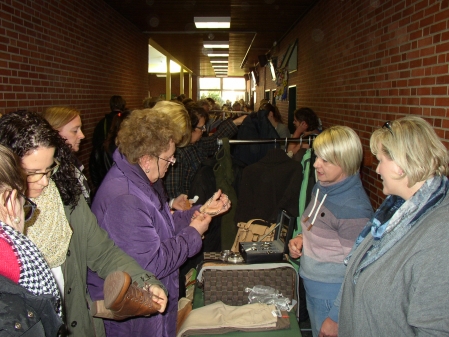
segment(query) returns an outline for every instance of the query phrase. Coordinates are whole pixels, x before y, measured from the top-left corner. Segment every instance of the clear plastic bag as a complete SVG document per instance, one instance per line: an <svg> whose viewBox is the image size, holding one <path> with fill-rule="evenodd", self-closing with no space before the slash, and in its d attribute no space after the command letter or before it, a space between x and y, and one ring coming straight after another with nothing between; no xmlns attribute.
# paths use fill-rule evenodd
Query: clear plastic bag
<svg viewBox="0 0 449 337"><path fill-rule="evenodd" d="M263 303L271 305L275 305L278 310L282 310L289 311L291 310L290 299L286 298L277 290L271 287L261 285L257 285L252 288L246 288L245 291L250 293L248 294L249 303Z"/></svg>

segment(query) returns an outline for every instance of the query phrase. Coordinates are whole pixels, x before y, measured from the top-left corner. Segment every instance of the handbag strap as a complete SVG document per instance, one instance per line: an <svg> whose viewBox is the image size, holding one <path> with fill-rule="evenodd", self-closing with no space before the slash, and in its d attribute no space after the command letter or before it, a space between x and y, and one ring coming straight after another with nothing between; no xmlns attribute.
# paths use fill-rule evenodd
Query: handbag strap
<svg viewBox="0 0 449 337"><path fill-rule="evenodd" d="M247 230L253 223L253 222L260 221L265 223L260 225L267 225L265 226L270 227L270 225L266 220L260 219L252 219L245 223L241 222L239 224L238 222L238 227L243 228ZM243 225L241 224L243 223Z"/></svg>

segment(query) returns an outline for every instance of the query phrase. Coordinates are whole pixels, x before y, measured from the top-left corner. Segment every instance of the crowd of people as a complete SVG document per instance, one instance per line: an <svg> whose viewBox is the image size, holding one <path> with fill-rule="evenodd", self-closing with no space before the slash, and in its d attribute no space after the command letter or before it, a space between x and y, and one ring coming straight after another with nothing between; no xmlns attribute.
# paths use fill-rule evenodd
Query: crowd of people
<svg viewBox="0 0 449 337"><path fill-rule="evenodd" d="M141 336L149 334L166 337L175 337L179 294L180 267L200 251L212 218L224 215L232 206L230 198L218 188L202 205L187 197L201 164L218 151L218 138L233 138L252 116L265 119L264 125L280 138L299 138L316 135L312 143L288 142L285 149L295 161L307 151L313 151L316 183L311 192L310 202L301 215L299 234L288 243L290 258L300 264L299 274L305 290L305 301L314 337L333 336L441 336L449 334L448 298L449 283L445 258L449 253L449 233L446 228L449 210L448 151L430 125L422 118L410 116L387 122L370 136L370 149L378 161L376 172L380 175L386 200L374 211L362 183L360 171L364 155L361 139L351 127L336 125L321 131L321 121L312 109L305 107L295 110L292 133L284 122L278 108L263 99L254 113L254 105L241 101L220 106L211 98L195 101L182 95L171 101L154 98L145 99L140 109L128 109L122 96L114 95L109 102L111 112L98 122L93 134L88 180L77 154L83 139L81 112L71 107L50 107L39 113L23 110L10 112L0 117L0 281L1 289L0 308L11 308L1 317L3 331L23 330L34 336ZM243 112L220 121L211 133L207 127L215 111ZM116 280L112 289L105 280L109 276ZM141 306L136 310L133 296L139 296Z"/></svg>

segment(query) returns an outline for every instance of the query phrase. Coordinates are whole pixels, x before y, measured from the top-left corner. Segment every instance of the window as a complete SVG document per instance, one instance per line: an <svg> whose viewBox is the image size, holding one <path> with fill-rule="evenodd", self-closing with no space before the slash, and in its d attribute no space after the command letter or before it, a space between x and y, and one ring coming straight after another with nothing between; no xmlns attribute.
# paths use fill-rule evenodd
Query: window
<svg viewBox="0 0 449 337"><path fill-rule="evenodd" d="M199 88L200 90L207 89L221 89L221 79L219 78L212 78L202 77L204 78L199 78Z"/></svg>
<svg viewBox="0 0 449 337"><path fill-rule="evenodd" d="M242 77L236 77L212 78L204 77L199 79L199 95L201 99L209 97L213 98L220 106L225 103L230 100L231 104L241 99L245 99L246 95L246 80Z"/></svg>
<svg viewBox="0 0 449 337"><path fill-rule="evenodd" d="M223 78L223 89L226 90L245 90L246 88L246 82L244 78Z"/></svg>

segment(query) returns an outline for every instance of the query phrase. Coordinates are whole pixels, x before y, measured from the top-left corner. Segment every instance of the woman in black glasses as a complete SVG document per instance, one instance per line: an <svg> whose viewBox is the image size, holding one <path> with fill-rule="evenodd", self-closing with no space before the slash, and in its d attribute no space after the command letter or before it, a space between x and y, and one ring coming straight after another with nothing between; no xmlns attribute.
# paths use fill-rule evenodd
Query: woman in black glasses
<svg viewBox="0 0 449 337"><path fill-rule="evenodd" d="M87 267L95 271L103 278L112 272L118 270L127 272L142 288L146 282L155 296L161 297L157 301L161 306L160 312L164 312L167 299L161 283L150 273L144 270L130 257L114 245L105 231L100 228L81 193L81 188L71 162L71 149L57 131L52 128L48 122L36 113L25 111L10 112L0 118L0 144L9 147L21 160L21 165L25 171L27 184L27 195L38 205L37 210L25 224L27 235L38 247L52 271L62 295L67 335L74 336L104 336L104 327L101 319L94 320L89 311L92 301L86 290Z"/></svg>
<svg viewBox="0 0 449 337"><path fill-rule="evenodd" d="M24 195L26 187L25 175L16 156L7 148L0 144L0 282L2 296L0 296L0 331L6 331L10 333L28 333L34 336L55 336L62 324L61 315L61 297L55 280L47 263L34 243L23 234L24 222L31 217L35 209L36 205ZM7 308L6 312L1 308Z"/></svg>
<svg viewBox="0 0 449 337"><path fill-rule="evenodd" d="M356 240L354 248L346 259L347 266L345 279L343 284L339 323L339 336L449 336L449 270L448 266L449 246L449 209L448 152L431 126L423 119L416 116L408 116L385 124L374 132L370 140L371 151L377 157L378 163L376 171L382 180L383 192L387 197Z"/></svg>
<svg viewBox="0 0 449 337"><path fill-rule="evenodd" d="M183 138L178 124L173 122L170 116L159 111L157 103L153 109L135 110L122 123L117 136L118 147L113 156L115 164L108 172L97 192L92 205L92 210L98 219L100 226L106 230L117 245L137 260L141 266L158 277L169 291L169 302L166 313L148 318L135 318L123 322L105 321L105 329L108 337L152 335L162 337L174 337L176 333L178 290L178 270L187 258L198 253L202 245L202 235L208 228L211 217L227 211L230 206L227 196L218 192L204 205L195 205L190 210L171 212L162 180L168 170L174 165L178 165L175 155L176 144ZM101 299L103 295L103 282L96 274L88 273L89 291L93 299Z"/></svg>

